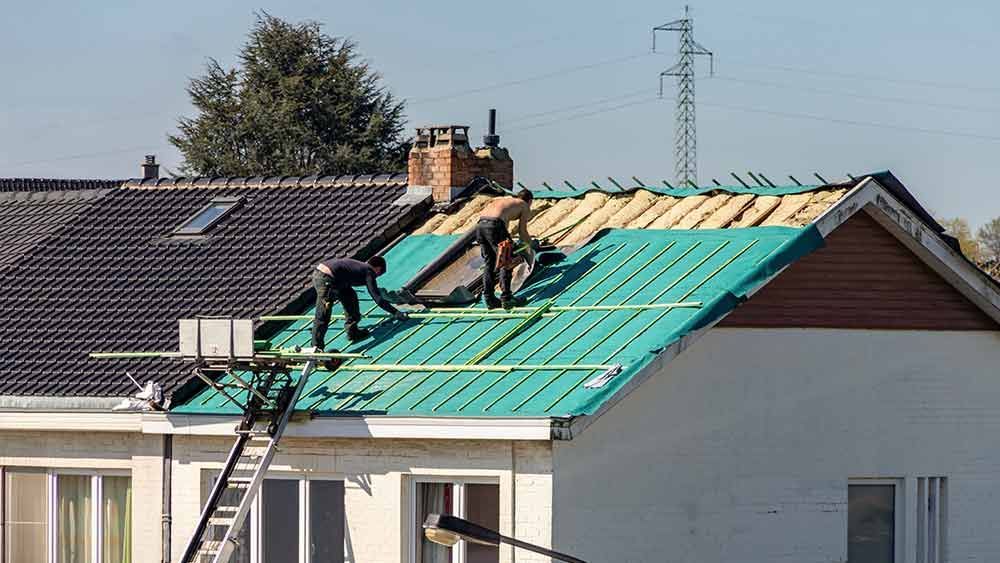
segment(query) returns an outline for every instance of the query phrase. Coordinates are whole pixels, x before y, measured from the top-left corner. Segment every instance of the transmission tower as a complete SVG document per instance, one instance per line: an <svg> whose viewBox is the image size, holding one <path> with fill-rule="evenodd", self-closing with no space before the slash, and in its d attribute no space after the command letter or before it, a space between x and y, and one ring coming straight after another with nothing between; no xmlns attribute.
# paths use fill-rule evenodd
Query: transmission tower
<svg viewBox="0 0 1000 563"><path fill-rule="evenodd" d="M684 7L686 17L652 28L652 51L656 52L656 32L679 32L679 58L676 64L660 73L660 97L663 97L663 77L677 77L678 91L676 101L675 164L675 179L681 185L697 185L697 149L695 106L695 56L708 55L710 63L710 74L713 70L712 53L695 41L693 31L693 22L688 5Z"/></svg>

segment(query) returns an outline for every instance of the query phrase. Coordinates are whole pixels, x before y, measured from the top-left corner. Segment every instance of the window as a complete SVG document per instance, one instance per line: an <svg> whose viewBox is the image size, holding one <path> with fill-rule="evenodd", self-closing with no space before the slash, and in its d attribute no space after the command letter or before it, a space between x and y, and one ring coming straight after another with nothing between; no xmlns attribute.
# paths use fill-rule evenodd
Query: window
<svg viewBox="0 0 1000 563"><path fill-rule="evenodd" d="M891 483L885 484L850 484L848 488L848 563L894 563L896 548L895 542L896 512L896 485Z"/></svg>
<svg viewBox="0 0 1000 563"><path fill-rule="evenodd" d="M4 547L5 560L11 562L23 561L57 563L131 563L131 477L84 472L8 468L4 470L3 504L5 528Z"/></svg>
<svg viewBox="0 0 1000 563"><path fill-rule="evenodd" d="M242 202L242 198L234 197L218 197L212 199L210 203L175 230L173 234L178 235L196 235L203 234Z"/></svg>
<svg viewBox="0 0 1000 563"><path fill-rule="evenodd" d="M261 490L253 502L250 513L238 537L239 546L230 559L231 563L343 563L345 551L344 484L340 481L290 476L268 478L264 480ZM202 490L202 502L206 500L217 477L213 476ZM217 528L215 539L221 540L225 529ZM232 505L236 502L223 499L222 503Z"/></svg>
<svg viewBox="0 0 1000 563"><path fill-rule="evenodd" d="M917 551L916 563L942 563L946 561L947 533L947 479L943 477L922 477L917 479Z"/></svg>
<svg viewBox="0 0 1000 563"><path fill-rule="evenodd" d="M451 548L430 542L424 535L422 525L428 514L434 513L455 515L494 530L499 529L499 485L492 483L441 480L437 481L416 481L411 491L413 520L411 550L411 563L497 563L499 559L499 548L494 546L467 543L463 541Z"/></svg>

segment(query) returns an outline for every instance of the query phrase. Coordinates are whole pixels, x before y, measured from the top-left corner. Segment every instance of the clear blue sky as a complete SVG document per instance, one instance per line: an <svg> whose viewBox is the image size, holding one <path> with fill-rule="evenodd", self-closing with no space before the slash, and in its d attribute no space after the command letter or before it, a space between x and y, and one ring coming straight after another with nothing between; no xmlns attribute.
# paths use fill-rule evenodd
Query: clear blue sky
<svg viewBox="0 0 1000 563"><path fill-rule="evenodd" d="M313 19L323 23L328 34L351 36L394 94L409 100L407 115L411 125L447 122L472 125L474 138L482 136L487 108L497 107L503 144L511 150L518 179L529 185L635 176L647 181L673 178L673 102L655 100L658 73L672 64L677 39L662 36L663 54L650 55L650 27L682 16L683 2L644 1L593 3L563 1L449 2L437 0L394 2L323 1L279 2L207 1L67 3L39 0L6 5L0 56L0 176L61 177L132 177L144 152L154 152L168 168L176 168L181 157L165 140L180 115L191 113L185 90L188 78L201 73L208 56L231 64L258 8L291 20ZM776 182L790 174L807 181L815 170L829 178L890 168L939 216L965 216L976 226L1000 213L1000 80L995 53L1000 52L1000 3L845 2L692 2L696 39L716 53L716 77L697 81L700 182L732 172L762 171Z"/></svg>

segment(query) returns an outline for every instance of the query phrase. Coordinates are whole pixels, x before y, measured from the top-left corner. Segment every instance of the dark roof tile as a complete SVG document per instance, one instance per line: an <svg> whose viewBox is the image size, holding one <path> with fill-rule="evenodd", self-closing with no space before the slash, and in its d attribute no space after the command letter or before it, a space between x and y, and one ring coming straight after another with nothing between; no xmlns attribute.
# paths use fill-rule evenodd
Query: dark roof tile
<svg viewBox="0 0 1000 563"><path fill-rule="evenodd" d="M429 202L409 206L392 204L405 192L406 175L390 175L387 182L373 182L369 174L355 181L352 177L295 179L268 178L264 188L260 178L183 178L155 181L129 180L123 188L100 193L100 197L72 200L73 211L39 244L26 229L52 224L62 207L54 207L35 222L31 213L11 213L29 222L12 233L11 240L26 237L30 249L5 267L0 264L0 310L11 320L0 322L0 394L125 395L135 391L124 371L141 380L157 380L171 392L190 379L190 366L162 360L114 361L88 359L88 351L176 350L176 320L203 313L251 317L278 310L301 298L314 263L333 255L363 255L372 250L373 241L387 241L426 212ZM204 235L186 239L170 238L172 230L218 195L242 196L246 200ZM67 206L63 198L43 199L49 206ZM7 208L0 202L0 225ZM0 262L7 245L0 242ZM0 229L0 241L8 235Z"/></svg>

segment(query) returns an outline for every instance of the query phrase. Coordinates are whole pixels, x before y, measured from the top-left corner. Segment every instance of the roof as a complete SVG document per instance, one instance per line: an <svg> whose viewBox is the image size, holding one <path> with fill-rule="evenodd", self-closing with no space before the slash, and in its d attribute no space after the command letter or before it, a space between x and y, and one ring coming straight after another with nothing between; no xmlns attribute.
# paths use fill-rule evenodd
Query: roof
<svg viewBox="0 0 1000 563"><path fill-rule="evenodd" d="M529 231L536 236L555 233L558 245L569 246L582 243L602 228L649 229L700 229L741 228L759 226L805 226L843 197L851 185L837 184L826 186L799 186L746 188L742 186L721 186L706 188L678 188L640 187L625 191L613 192L594 190L583 192L549 192L538 189L533 207L534 216L529 224ZM494 196L483 194L471 198L457 209L434 214L414 234L459 234L471 230L478 219L478 214Z"/></svg>
<svg viewBox="0 0 1000 563"><path fill-rule="evenodd" d="M60 227L71 221L91 207L97 199L109 191L105 189L81 189L72 191L0 191L0 271L6 269L37 246L56 234Z"/></svg>
<svg viewBox="0 0 1000 563"><path fill-rule="evenodd" d="M374 252L425 213L429 200L395 204L407 189L405 175L378 175L378 182L366 177L317 179L283 178L277 183L195 178L154 182L136 180L109 191L63 223L59 230L0 273L0 394L119 396L135 391L125 371L142 381L153 379L172 392L189 379L190 367L169 361L89 360L88 351L174 350L177 346L177 319L197 315L258 316L297 303L306 296L310 270L319 259L335 255L363 256ZM171 237L171 232L217 196L242 197L244 201L203 236Z"/></svg>
<svg viewBox="0 0 1000 563"><path fill-rule="evenodd" d="M83 190L99 190L115 188L121 186L125 180L115 179L60 179L38 178L0 178L0 192L37 192Z"/></svg>
<svg viewBox="0 0 1000 563"><path fill-rule="evenodd" d="M730 311L754 288L789 263L823 243L815 227L756 227L739 229L688 230L606 230L521 291L535 307L551 304L550 315L527 318L533 310L524 310L516 318L460 317L412 320L405 324L384 322L375 327L373 338L350 346L341 329L330 342L340 350L369 354L371 360L354 360L336 372L319 372L307 386L297 408L314 410L320 414L375 414L433 416L568 416L592 413L655 357L663 347ZM383 285L389 287L402 284L458 237L454 235L411 235L385 253L389 266ZM186 413L238 413L237 409L208 389L174 411ZM310 321L299 321L272 339L276 346L308 345ZM694 302L701 305L669 308L558 311L559 307L640 305ZM394 369L395 365L457 365L487 365L486 369ZM612 364L619 364L623 370L604 384L590 389L583 383L598 378ZM387 370L352 370L350 366L360 362L368 365L393 364ZM490 353L491 345L514 331L514 337ZM537 366L496 371L495 365ZM597 366L584 369L553 367L571 364ZM361 310L371 312L375 306L366 299ZM476 305L459 311L486 313Z"/></svg>

